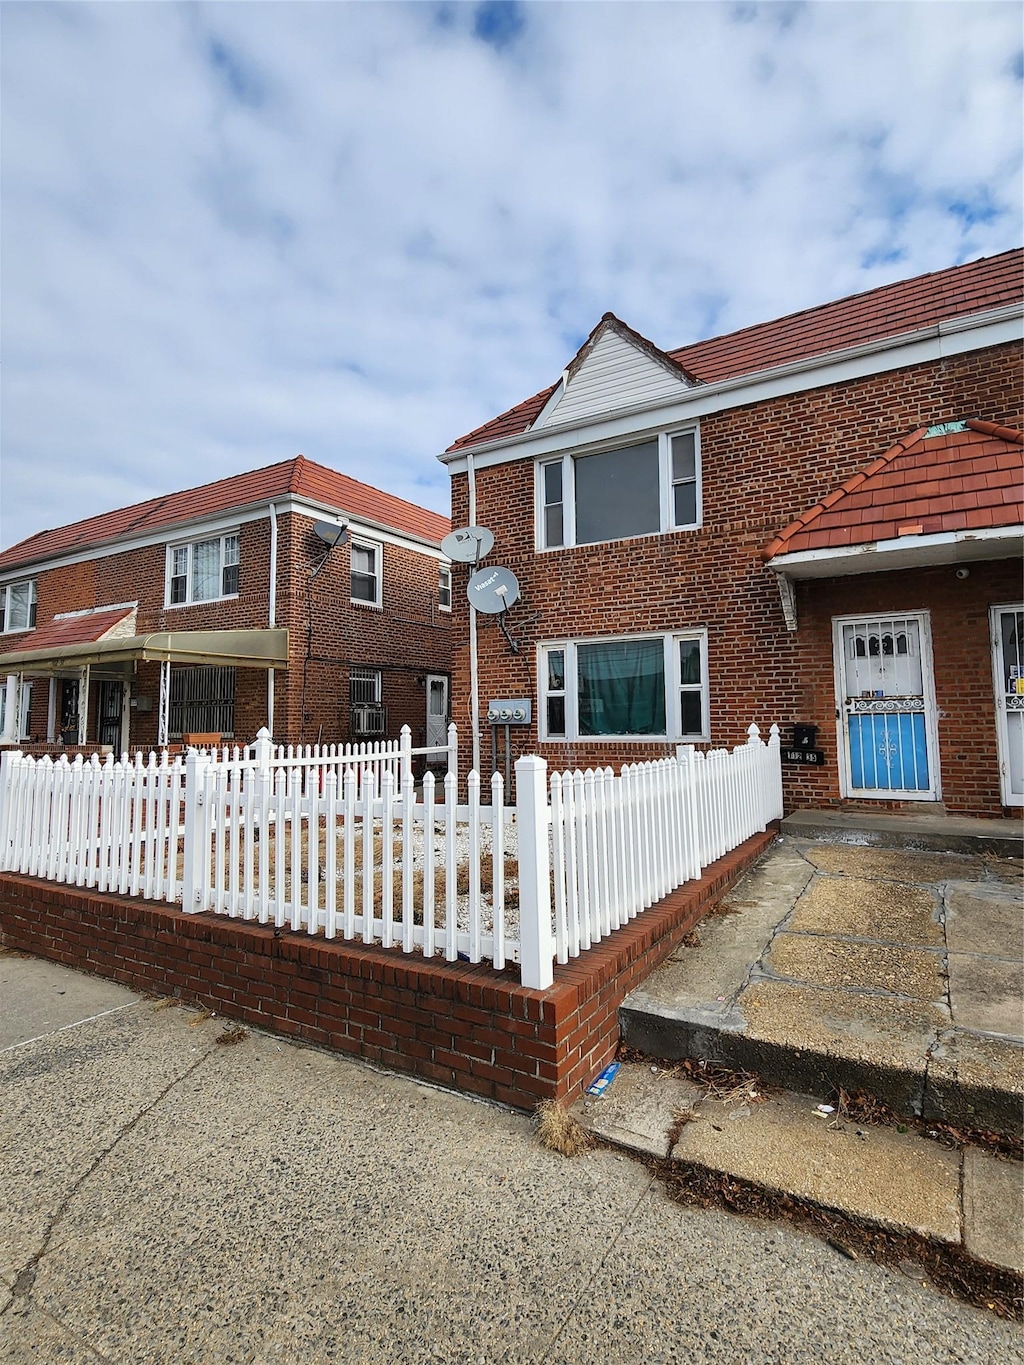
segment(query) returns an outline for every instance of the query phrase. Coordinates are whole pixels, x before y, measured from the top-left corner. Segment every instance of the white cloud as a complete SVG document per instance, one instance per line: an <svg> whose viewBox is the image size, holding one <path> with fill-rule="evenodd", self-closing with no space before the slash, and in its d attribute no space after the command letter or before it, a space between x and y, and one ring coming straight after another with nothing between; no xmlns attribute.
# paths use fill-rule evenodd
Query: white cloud
<svg viewBox="0 0 1024 1365"><path fill-rule="evenodd" d="M666 348L1021 242L1019 19L1016 4L969 3L657 4L535 4L508 16L470 4L5 5L3 64L3 543L89 513L302 453L409 498L447 511L447 477L433 456L460 434L551 381L607 307Z"/></svg>

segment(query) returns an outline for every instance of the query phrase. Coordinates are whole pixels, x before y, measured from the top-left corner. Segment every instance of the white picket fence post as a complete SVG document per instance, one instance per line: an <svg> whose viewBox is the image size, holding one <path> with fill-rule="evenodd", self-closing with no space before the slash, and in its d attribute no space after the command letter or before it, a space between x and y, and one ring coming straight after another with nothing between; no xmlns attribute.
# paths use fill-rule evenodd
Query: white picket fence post
<svg viewBox="0 0 1024 1365"><path fill-rule="evenodd" d="M546 784L547 761L537 756L526 756L516 760L516 807L519 838L520 943L521 981L528 988L544 990L553 984L554 938L552 932L548 829L549 821Z"/></svg>
<svg viewBox="0 0 1024 1365"><path fill-rule="evenodd" d="M210 761L205 753L190 749L186 756L186 774L183 794L184 802L184 840L182 886L182 910L187 913L193 913L205 908L209 877L209 838L205 807L206 793L205 775Z"/></svg>

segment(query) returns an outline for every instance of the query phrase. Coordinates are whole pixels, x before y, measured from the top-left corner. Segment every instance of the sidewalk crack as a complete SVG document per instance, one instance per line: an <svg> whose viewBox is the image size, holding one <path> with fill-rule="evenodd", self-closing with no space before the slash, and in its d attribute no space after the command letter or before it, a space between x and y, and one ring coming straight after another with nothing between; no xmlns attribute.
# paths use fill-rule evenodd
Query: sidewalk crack
<svg viewBox="0 0 1024 1365"><path fill-rule="evenodd" d="M604 1267L626 1229L631 1223L656 1181L656 1175L652 1173L634 1204L616 1232L591 1277L592 1284ZM536 1360L536 1365L542 1365L551 1359L553 1353L565 1331L580 1310L580 1302L577 1298L573 1303L561 1324L544 1351Z"/></svg>
<svg viewBox="0 0 1024 1365"><path fill-rule="evenodd" d="M0 1309L0 1317L6 1315L20 1301L26 1301L31 1297L39 1266L49 1249L55 1231L66 1215L75 1197L103 1163L146 1116L156 1108L176 1086L193 1074L211 1054L205 1052L179 1075L170 1080L155 1098L122 1126L107 1147L100 1151L89 1166L70 1187L45 1226L41 1245L28 1259L16 1276L7 1301ZM15 1311L24 1311L23 1306Z"/></svg>

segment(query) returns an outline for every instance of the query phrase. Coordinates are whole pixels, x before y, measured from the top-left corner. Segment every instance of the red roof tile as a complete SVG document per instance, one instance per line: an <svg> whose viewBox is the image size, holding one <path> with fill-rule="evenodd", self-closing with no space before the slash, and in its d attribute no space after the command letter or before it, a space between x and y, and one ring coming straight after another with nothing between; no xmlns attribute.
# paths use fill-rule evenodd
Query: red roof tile
<svg viewBox="0 0 1024 1365"><path fill-rule="evenodd" d="M100 545L135 534L158 530L292 495L327 505L343 513L436 543L451 529L449 519L299 456L289 460L92 517L72 524L38 533L0 553L0 571Z"/></svg>
<svg viewBox="0 0 1024 1365"><path fill-rule="evenodd" d="M31 650L95 642L105 637L108 632L132 615L135 608L120 608L100 610L52 620L39 628L26 633L19 646Z"/></svg>
<svg viewBox="0 0 1024 1365"><path fill-rule="evenodd" d="M700 382L713 383L917 330L945 320L1020 302L1024 294L1024 251L1016 250L888 285L663 353ZM554 384L452 443L450 452L528 431L555 389Z"/></svg>
<svg viewBox="0 0 1024 1365"><path fill-rule="evenodd" d="M898 441L888 452L795 519L766 547L763 557L856 544L868 544L910 534L932 535L967 529L982 529L1024 524L1024 433L989 422L971 419L962 430L930 436L924 427Z"/></svg>

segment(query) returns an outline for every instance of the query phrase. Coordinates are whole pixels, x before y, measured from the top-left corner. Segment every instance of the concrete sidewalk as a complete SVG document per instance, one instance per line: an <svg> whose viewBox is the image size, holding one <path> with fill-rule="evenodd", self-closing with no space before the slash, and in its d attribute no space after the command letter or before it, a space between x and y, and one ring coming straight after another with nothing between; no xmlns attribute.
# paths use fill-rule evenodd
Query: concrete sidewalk
<svg viewBox="0 0 1024 1365"><path fill-rule="evenodd" d="M644 1165L604 1148L570 1162L538 1147L530 1119L256 1033L231 1044L226 1021L144 999L48 963L0 953L0 1191L0 1360L83 1365L280 1365L533 1362L664 1365L673 1362L926 1365L1019 1359L1023 1335L1015 1325L940 1295L910 1272L849 1259L824 1242L787 1227L678 1204Z"/></svg>

